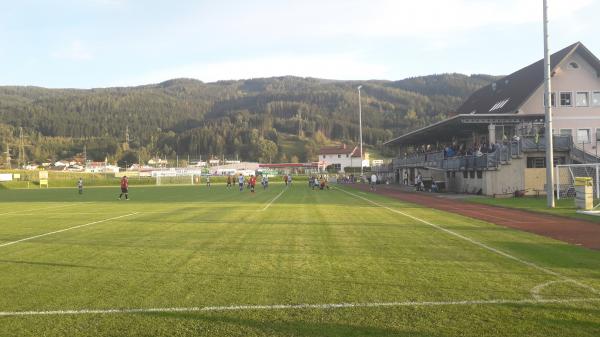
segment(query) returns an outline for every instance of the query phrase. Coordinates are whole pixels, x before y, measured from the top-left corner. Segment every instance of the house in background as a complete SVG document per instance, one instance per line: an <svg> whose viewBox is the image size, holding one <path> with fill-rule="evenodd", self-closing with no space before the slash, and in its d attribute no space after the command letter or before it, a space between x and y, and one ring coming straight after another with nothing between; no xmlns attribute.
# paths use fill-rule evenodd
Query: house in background
<svg viewBox="0 0 600 337"><path fill-rule="evenodd" d="M408 133L387 142L387 146L394 148L397 154L393 167L397 182L407 173L411 182L418 173L432 180L444 182L448 190L456 192L479 193L489 195L511 193L518 190L540 191L544 189L545 175L545 137L551 133L544 129L544 81L543 59L476 91L458 109L454 115L445 120ZM555 164L596 162L597 144L600 139L600 61L582 43L578 42L551 55L553 122Z"/></svg>
<svg viewBox="0 0 600 337"><path fill-rule="evenodd" d="M327 168L340 172L344 172L346 167L361 167L361 158L360 149L356 146L352 147L342 144L341 146L333 147L324 147L319 150L319 162L324 162ZM365 151L365 157L363 160L363 167L369 167L370 165L369 155Z"/></svg>

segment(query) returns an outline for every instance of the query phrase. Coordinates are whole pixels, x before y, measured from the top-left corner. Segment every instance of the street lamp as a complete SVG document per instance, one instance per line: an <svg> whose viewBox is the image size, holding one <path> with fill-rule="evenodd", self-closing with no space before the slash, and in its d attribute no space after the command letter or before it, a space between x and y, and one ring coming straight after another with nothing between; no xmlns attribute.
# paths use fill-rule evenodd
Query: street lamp
<svg viewBox="0 0 600 337"><path fill-rule="evenodd" d="M363 148L362 127L362 118L361 97L361 91L362 85L359 85L357 89L358 90L359 108L359 128L360 148L360 158L361 174L361 178L362 180L363 172Z"/></svg>

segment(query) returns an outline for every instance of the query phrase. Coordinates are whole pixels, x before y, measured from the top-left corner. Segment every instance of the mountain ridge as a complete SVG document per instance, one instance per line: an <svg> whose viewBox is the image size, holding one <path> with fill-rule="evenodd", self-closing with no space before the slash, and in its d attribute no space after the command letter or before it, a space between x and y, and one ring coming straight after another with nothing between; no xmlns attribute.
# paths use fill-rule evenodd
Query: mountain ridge
<svg viewBox="0 0 600 337"><path fill-rule="evenodd" d="M363 85L363 140L372 150L385 151L381 146L384 141L396 135L445 118L463 102L469 94L497 79L496 76L480 74L468 75L449 73L415 77L397 81L378 80L360 81L333 80L290 76L209 82L188 78L177 78L157 83L138 86L83 89L52 89L30 86L0 86L0 139L14 147L18 129L22 127L32 146L26 149L27 158L31 161L59 158L77 154L85 144L92 159L109 158L120 161L125 155L142 159L152 156L170 157L188 155L192 158L214 156L235 157L250 160L258 158L262 161L314 160L319 146L329 143L356 143L358 136L358 100L356 86ZM126 128L129 132L130 142L124 145Z"/></svg>

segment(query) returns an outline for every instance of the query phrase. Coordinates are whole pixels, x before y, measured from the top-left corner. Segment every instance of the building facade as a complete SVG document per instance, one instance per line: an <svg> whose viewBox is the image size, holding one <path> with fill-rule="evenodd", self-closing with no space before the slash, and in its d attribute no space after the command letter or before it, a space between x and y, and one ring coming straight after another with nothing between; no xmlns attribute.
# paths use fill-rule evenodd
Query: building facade
<svg viewBox="0 0 600 337"><path fill-rule="evenodd" d="M397 155L393 166L397 182L402 182L407 175L410 182L420 173L426 179L440 182L450 191L492 195L513 193L518 190L537 194L544 190L545 172L545 137L553 135L555 164L597 162L597 146L600 139L600 61L583 44L578 42L551 55L552 83L553 131L547 133L544 127L543 59L478 90L467 99L450 118L391 140L386 145L395 148Z"/></svg>

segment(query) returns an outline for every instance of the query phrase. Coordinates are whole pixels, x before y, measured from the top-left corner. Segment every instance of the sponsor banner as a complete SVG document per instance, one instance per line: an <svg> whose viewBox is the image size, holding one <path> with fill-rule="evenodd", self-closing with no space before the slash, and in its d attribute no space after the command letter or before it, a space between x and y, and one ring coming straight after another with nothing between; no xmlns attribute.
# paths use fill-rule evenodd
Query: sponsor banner
<svg viewBox="0 0 600 337"><path fill-rule="evenodd" d="M0 174L0 182L12 181L13 179L13 175L10 173L6 174Z"/></svg>

